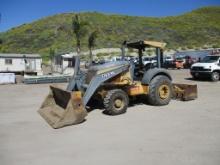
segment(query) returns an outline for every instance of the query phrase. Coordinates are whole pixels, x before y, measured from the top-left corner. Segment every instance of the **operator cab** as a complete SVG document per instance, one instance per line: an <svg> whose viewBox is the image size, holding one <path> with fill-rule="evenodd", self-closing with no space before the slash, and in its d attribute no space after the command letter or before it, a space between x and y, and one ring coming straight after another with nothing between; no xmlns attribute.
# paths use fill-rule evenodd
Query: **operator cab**
<svg viewBox="0 0 220 165"><path fill-rule="evenodd" d="M165 48L166 44L166 43L154 41L139 40L141 41L131 42L124 41L124 42L122 46L122 59L124 59L125 55L125 48L130 48L139 50L138 51L138 59L136 64L135 64L131 62L131 72L134 72L130 74L133 75L134 79L138 79L138 80L143 78L143 75L147 70L155 68L159 68L163 67L163 49ZM155 53L156 55L155 62L151 62L146 64L144 64L143 57L143 52L148 48L155 48Z"/></svg>

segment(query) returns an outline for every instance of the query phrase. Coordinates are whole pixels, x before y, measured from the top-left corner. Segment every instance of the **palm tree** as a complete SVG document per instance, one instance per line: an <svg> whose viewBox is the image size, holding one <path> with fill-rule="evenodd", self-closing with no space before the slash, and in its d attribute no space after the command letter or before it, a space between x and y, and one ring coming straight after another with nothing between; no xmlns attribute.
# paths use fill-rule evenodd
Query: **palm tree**
<svg viewBox="0 0 220 165"><path fill-rule="evenodd" d="M76 38L77 53L79 56L81 49L81 39L86 35L88 31L87 26L88 26L88 22L82 21L80 19L78 14L76 14L74 18L72 20L72 29L74 34Z"/></svg>
<svg viewBox="0 0 220 165"><path fill-rule="evenodd" d="M97 31L93 31L90 35L88 39L88 45L90 56L90 65L91 65L93 60L92 49L95 45L95 42L98 35L98 31L96 30Z"/></svg>
<svg viewBox="0 0 220 165"><path fill-rule="evenodd" d="M53 74L53 65L55 54L55 49L52 48L52 46L49 50L49 54L50 62L51 71Z"/></svg>
<svg viewBox="0 0 220 165"><path fill-rule="evenodd" d="M0 52L1 50L1 45L3 42L1 38L0 39ZM1 23L1 12L0 14L0 25Z"/></svg>

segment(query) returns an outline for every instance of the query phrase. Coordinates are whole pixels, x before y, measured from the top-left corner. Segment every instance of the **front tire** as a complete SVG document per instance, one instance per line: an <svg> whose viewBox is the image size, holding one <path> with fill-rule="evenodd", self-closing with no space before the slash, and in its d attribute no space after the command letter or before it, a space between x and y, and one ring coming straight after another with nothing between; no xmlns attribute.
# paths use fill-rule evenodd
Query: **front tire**
<svg viewBox="0 0 220 165"><path fill-rule="evenodd" d="M199 74L198 76L195 72L194 74L193 72L192 77L194 80L198 80L199 78Z"/></svg>
<svg viewBox="0 0 220 165"><path fill-rule="evenodd" d="M219 73L217 72L212 72L211 76L211 80L214 82L219 81Z"/></svg>
<svg viewBox="0 0 220 165"><path fill-rule="evenodd" d="M104 102L105 112L110 115L117 115L125 113L127 109L129 101L128 95L122 90L120 89L116 89L108 91L106 97L105 95Z"/></svg>
<svg viewBox="0 0 220 165"><path fill-rule="evenodd" d="M171 81L167 76L159 75L152 79L149 86L149 94L147 96L148 102L152 105L160 106L169 104L170 101L172 96L172 86Z"/></svg>

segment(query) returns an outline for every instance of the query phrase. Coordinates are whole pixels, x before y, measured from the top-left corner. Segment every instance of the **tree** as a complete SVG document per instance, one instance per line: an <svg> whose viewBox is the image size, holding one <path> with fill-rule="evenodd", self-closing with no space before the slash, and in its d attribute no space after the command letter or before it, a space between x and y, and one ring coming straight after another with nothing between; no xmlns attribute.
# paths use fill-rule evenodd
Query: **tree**
<svg viewBox="0 0 220 165"><path fill-rule="evenodd" d="M89 57L90 61L90 66L92 64L93 58L92 52L92 48L96 46L95 45L96 39L98 35L98 31L96 30L97 31L93 31L89 36L88 40L88 44L90 59Z"/></svg>
<svg viewBox="0 0 220 165"><path fill-rule="evenodd" d="M0 39L0 49L1 51L1 46L3 42L1 38ZM1 12L0 14L0 25L1 23Z"/></svg>
<svg viewBox="0 0 220 165"><path fill-rule="evenodd" d="M88 31L87 26L88 26L88 22L82 21L80 19L78 14L76 14L74 18L73 16L72 23L72 29L74 34L76 38L77 53L79 56L81 49L81 39L86 35Z"/></svg>
<svg viewBox="0 0 220 165"><path fill-rule="evenodd" d="M2 50L2 46L3 42L1 38L0 39L0 52Z"/></svg>
<svg viewBox="0 0 220 165"><path fill-rule="evenodd" d="M52 48L50 48L49 51L49 56L51 63L50 61L51 67L51 72L53 72L53 63L55 55L55 50Z"/></svg>

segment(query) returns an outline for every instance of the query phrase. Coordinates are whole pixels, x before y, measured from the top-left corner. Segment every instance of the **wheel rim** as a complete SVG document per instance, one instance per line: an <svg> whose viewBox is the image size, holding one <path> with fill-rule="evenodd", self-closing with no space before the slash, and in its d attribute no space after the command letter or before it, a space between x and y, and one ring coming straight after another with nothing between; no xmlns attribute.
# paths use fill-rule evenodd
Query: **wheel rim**
<svg viewBox="0 0 220 165"><path fill-rule="evenodd" d="M219 76L216 72L215 74L214 72L213 77L215 80L219 79Z"/></svg>
<svg viewBox="0 0 220 165"><path fill-rule="evenodd" d="M124 101L122 99L118 98L116 100L115 98L114 104L114 108L117 110L121 110L124 106Z"/></svg>
<svg viewBox="0 0 220 165"><path fill-rule="evenodd" d="M159 97L162 99L167 99L168 98L170 94L170 90L168 85L161 85L159 88Z"/></svg>

